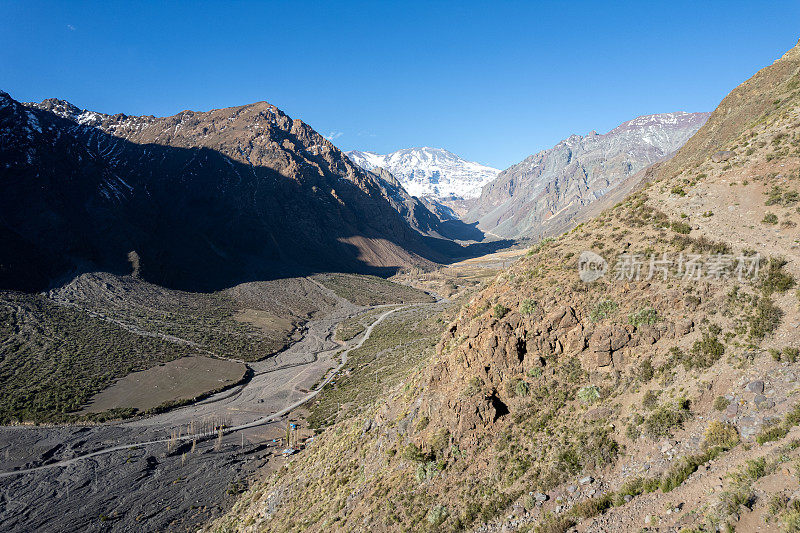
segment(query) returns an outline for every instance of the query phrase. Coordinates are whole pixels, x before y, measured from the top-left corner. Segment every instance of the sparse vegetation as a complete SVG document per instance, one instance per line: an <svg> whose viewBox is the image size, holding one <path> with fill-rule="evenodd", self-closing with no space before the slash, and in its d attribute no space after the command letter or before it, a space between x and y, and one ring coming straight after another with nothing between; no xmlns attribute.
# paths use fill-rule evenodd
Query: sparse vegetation
<svg viewBox="0 0 800 533"><path fill-rule="evenodd" d="M677 233L686 235L690 233L692 228L689 224L679 221L673 221L670 225L673 231Z"/></svg>
<svg viewBox="0 0 800 533"><path fill-rule="evenodd" d="M683 427L684 422L691 417L688 400L681 399L673 403L663 404L653 410L650 415L646 417L643 425L646 435L655 440L656 439L671 435L674 430Z"/></svg>
<svg viewBox="0 0 800 533"><path fill-rule="evenodd" d="M660 487L663 492L669 492L680 485L703 464L717 457L723 450L718 447L713 447L702 453L686 456L677 461L664 475L661 480Z"/></svg>
<svg viewBox="0 0 800 533"><path fill-rule="evenodd" d="M722 357L725 352L725 345L719 341L716 333L713 329L709 329L709 331L703 332L701 340L695 341L692 348L688 354L676 349L673 353L687 370L696 369L704 369L711 366Z"/></svg>
<svg viewBox="0 0 800 533"><path fill-rule="evenodd" d="M712 421L707 428L704 437L704 445L707 447L718 447L724 450L727 450L735 446L740 440L738 432L735 426L731 424L717 421Z"/></svg>
<svg viewBox="0 0 800 533"><path fill-rule="evenodd" d="M510 310L509 308L497 302L493 308L493 314L494 318L499 319L503 318Z"/></svg>
<svg viewBox="0 0 800 533"><path fill-rule="evenodd" d="M470 379L464 391L464 395L468 397L473 396L480 393L483 387L483 381L478 377L474 376L470 378Z"/></svg>
<svg viewBox="0 0 800 533"><path fill-rule="evenodd" d="M769 426L764 428L757 434L756 439L757 443L760 445L770 442L782 439L788 434L788 429L782 425L778 424L777 425Z"/></svg>
<svg viewBox="0 0 800 533"><path fill-rule="evenodd" d="M713 408L718 411L724 411L730 404L729 400L723 396L717 396L713 404Z"/></svg>
<svg viewBox="0 0 800 533"><path fill-rule="evenodd" d="M763 297L759 299L757 304L748 318L749 335L751 339L760 340L774 332L780 324L783 316L783 312L769 297Z"/></svg>
<svg viewBox="0 0 800 533"><path fill-rule="evenodd" d="M521 302L519 311L521 315L529 315L533 314L536 310L536 305L535 300L530 298L526 298Z"/></svg>
<svg viewBox="0 0 800 533"><path fill-rule="evenodd" d="M787 263L786 259L782 257L771 257L768 261L765 268L762 269L760 275L760 287L765 296L769 296L775 293L782 293L794 287L795 281L791 275L785 272L784 268Z"/></svg>
<svg viewBox="0 0 800 533"><path fill-rule="evenodd" d="M73 308L56 305L43 296L7 293L0 302L0 338L7 339L0 362L0 424L23 421L46 422L63 422L77 419L75 412L94 394L111 384L114 380L137 370L141 370L187 355L198 354L195 349L158 338L136 335L115 324L91 317Z"/></svg>
<svg viewBox="0 0 800 533"><path fill-rule="evenodd" d="M539 253L542 251L555 241L555 238L549 237L542 240L531 248L527 253L528 257Z"/></svg>
<svg viewBox="0 0 800 533"><path fill-rule="evenodd" d="M767 206L778 205L784 207L789 207L797 204L800 199L800 194L798 191L790 190L787 188L780 185L774 185L770 190L765 193L767 197L765 204Z"/></svg>
<svg viewBox="0 0 800 533"><path fill-rule="evenodd" d="M430 303L436 300L433 297L420 290L375 276L332 273L334 274L318 274L315 279L338 295L357 305L368 306L383 304L402 303Z"/></svg>
<svg viewBox="0 0 800 533"><path fill-rule="evenodd" d="M596 304L590 313L590 318L593 323L608 318L616 313L618 307L617 303L611 300L602 300Z"/></svg>
<svg viewBox="0 0 800 533"><path fill-rule="evenodd" d="M800 419L800 408L755 436L752 428L784 409L795 368L787 364L800 359L791 328L781 328L768 345L762 341L775 333L782 322L796 319L798 301L781 295L795 286L786 262L777 259L763 265L758 281L743 280L735 290L721 280L660 278L615 282L608 277L587 285L576 280L574 256L584 250L602 250L611 265L622 254L642 253L643 258L665 254L739 255L740 238L765 234L768 238L740 252L748 258L775 248L791 255L794 234L765 229L742 198L782 183L766 197L777 222L798 218L787 192L796 187L797 165L793 159L780 169L762 160L776 131L778 120L788 133L775 148L797 150L796 115L782 117L770 104L774 97L782 107L788 98L763 85L757 95L770 109L770 115L747 117L748 130L732 138L730 118L713 116L711 125L726 127L712 141L719 150L734 150L734 156L717 164L709 161L711 153L699 152L686 159L695 142L653 170L653 179L620 203L557 240L543 240L470 302L453 327L443 330L437 356L375 406L382 430L363 433L364 424L342 422L330 429L328 445L342 456L324 477L291 465L278 488L286 498L318 497L310 513L335 515L340 529L364 528L421 531L432 529L431 509L446 504L448 513L439 530L473 530L488 522L499 531L520 502L529 512L563 506L558 515L537 516L535 530L565 532L578 523L647 492L694 484L678 496L652 495L629 512L616 513L589 526L609 529L686 527L701 530L725 530L728 512L753 503L753 488L739 483L734 490L707 492L733 461L754 458L753 450L781 453L781 442L761 448L753 444L783 439ZM266 529L309 529L294 506L266 525ZM603 478L592 498L562 491L589 473ZM738 479L756 480L770 468L757 460L747 465ZM410 441L429 455L407 464L398 456ZM756 395L743 391L741 378L765 380L771 388ZM432 445L431 436L441 427L452 431L446 446ZM319 468L331 454L311 450L307 468ZM703 179L696 203L680 200ZM384 446L396 448L398 458L373 457ZM624 478L644 466L651 466L652 477ZM563 500L540 506L537 491ZM623 441L629 466L615 465ZM523 519L515 527L523 532L531 526ZM634 513L635 523L617 521ZM709 473L693 474L710 462ZM733 448L729 462L719 457ZM653 517L643 526L644 510ZM420 418L431 417L420 431ZM326 501L339 497L338 508ZM761 356L770 347L772 359ZM462 455L449 454L458 446Z"/></svg>
<svg viewBox="0 0 800 533"><path fill-rule="evenodd" d="M589 405L595 403L600 397L600 393L598 388L592 384L588 386L582 387L579 389L577 394L580 401L585 404Z"/></svg>
<svg viewBox="0 0 800 533"><path fill-rule="evenodd" d="M659 321L658 313L651 307L647 307L634 312L629 315L629 323L637 327L644 325L653 325Z"/></svg>
<svg viewBox="0 0 800 533"><path fill-rule="evenodd" d="M308 420L311 428L322 428L336 421L338 417L348 416L353 413L338 407L346 405L357 411L378 397L383 391L403 378L414 368L432 354L439 335L441 325L439 321L442 308L426 307L400 311L391 315L376 327L368 341L360 348L349 353L349 375L341 375L334 383L328 384L315 402L309 406L310 412Z"/></svg>

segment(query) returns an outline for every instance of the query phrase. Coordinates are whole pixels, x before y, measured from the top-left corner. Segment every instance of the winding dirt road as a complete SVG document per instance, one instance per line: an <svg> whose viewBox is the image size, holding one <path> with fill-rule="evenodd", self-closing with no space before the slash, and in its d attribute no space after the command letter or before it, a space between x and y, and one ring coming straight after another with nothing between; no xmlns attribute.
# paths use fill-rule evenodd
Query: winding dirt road
<svg viewBox="0 0 800 533"><path fill-rule="evenodd" d="M347 363L347 356L352 350L360 348L369 338L375 327L391 314L407 307L403 306L390 309L382 314L365 329L357 343L350 345L340 353L341 361L317 387L286 407L276 412L249 422L222 429L224 435L247 429L253 428L276 421L298 407L316 397ZM158 444L201 440L217 436L220 432L212 430L200 433L192 433L180 436L123 444L106 448L68 459L29 468L0 473L0 478L19 475L51 468L65 467L84 460L107 454L139 447ZM314 353L311 361L294 363L263 371L257 375L264 375L282 370L310 365L316 362L318 353ZM209 405L215 403L213 398L204 402L198 402L199 405ZM253 385L252 381L242 387L240 394ZM228 395L225 399L234 398Z"/></svg>

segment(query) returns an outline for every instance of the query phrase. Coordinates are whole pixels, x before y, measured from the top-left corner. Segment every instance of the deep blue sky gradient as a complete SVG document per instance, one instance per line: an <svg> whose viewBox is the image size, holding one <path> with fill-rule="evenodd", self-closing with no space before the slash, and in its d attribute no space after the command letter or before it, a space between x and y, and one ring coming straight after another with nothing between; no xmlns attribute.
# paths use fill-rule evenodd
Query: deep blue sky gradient
<svg viewBox="0 0 800 533"><path fill-rule="evenodd" d="M731 89L794 45L800 35L800 1L650 2L476 2L472 1L372 2L78 2L0 1L0 88L23 102L58 96L84 108L110 113L169 115L185 109L204 110L266 100L332 138L340 148L386 152L413 146L442 146L464 157L503 168L574 133L604 132L635 116L659 112L712 110Z"/></svg>

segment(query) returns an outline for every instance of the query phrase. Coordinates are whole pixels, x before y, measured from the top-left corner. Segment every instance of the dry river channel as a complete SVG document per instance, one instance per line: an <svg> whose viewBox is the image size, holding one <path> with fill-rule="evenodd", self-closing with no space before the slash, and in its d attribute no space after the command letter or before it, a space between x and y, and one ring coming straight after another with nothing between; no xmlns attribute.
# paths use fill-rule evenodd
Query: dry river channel
<svg viewBox="0 0 800 533"><path fill-rule="evenodd" d="M249 382L196 403L155 416L123 422L86 426L0 427L0 531L193 531L231 506L242 489L282 447L272 439L284 432L289 412L316 396L346 363L349 351L362 345L377 324L401 307L387 307L362 334L343 345L333 340L334 329L342 321L365 309L343 304L323 318L311 320L304 326L303 337L289 348L262 361L250 364L253 375Z"/></svg>

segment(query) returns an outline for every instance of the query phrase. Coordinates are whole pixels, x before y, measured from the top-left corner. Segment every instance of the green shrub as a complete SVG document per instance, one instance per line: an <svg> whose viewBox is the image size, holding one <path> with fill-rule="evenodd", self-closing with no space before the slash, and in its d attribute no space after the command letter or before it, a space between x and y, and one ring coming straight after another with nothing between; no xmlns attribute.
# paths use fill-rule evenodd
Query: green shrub
<svg viewBox="0 0 800 533"><path fill-rule="evenodd" d="M637 327L644 325L652 325L659 321L660 319L656 310L650 307L647 307L630 314L629 317L629 323Z"/></svg>
<svg viewBox="0 0 800 533"><path fill-rule="evenodd" d="M638 379L644 383L648 382L653 378L655 374L655 370L653 366L650 358L644 358L640 363L638 368L637 375Z"/></svg>
<svg viewBox="0 0 800 533"><path fill-rule="evenodd" d="M682 458L671 467L664 475L661 480L660 487L663 492L668 492L679 486L693 473L697 470L699 466L716 457L723 451L720 448L714 447L701 454L691 455Z"/></svg>
<svg viewBox="0 0 800 533"><path fill-rule="evenodd" d="M653 410L657 405L659 396L661 391L648 390L645 393L642 400L642 406L648 410Z"/></svg>
<svg viewBox="0 0 800 533"><path fill-rule="evenodd" d="M530 298L526 298L521 302L519 310L520 314L525 315L529 315L533 314L536 310L536 302Z"/></svg>
<svg viewBox="0 0 800 533"><path fill-rule="evenodd" d="M614 498L614 494L606 494L581 501L575 504L570 511L569 514L579 520L584 520L598 515L602 513L613 506Z"/></svg>
<svg viewBox="0 0 800 533"><path fill-rule="evenodd" d="M681 361L686 369L689 370L694 368L703 369L710 367L725 353L725 347L712 332L704 332L701 340L695 341L689 355L683 357Z"/></svg>
<svg viewBox="0 0 800 533"><path fill-rule="evenodd" d="M773 357L776 361L784 361L792 363L796 363L800 357L800 349L792 347L784 347L782 351L776 350L771 350Z"/></svg>
<svg viewBox="0 0 800 533"><path fill-rule="evenodd" d="M616 302L606 299L608 300L603 300L597 303L590 313L590 320L593 322L597 322L613 315L617 311L618 307Z"/></svg>
<svg viewBox="0 0 800 533"><path fill-rule="evenodd" d="M762 223L773 225L776 225L778 222L778 216L773 213L766 213L762 220Z"/></svg>
<svg viewBox="0 0 800 533"><path fill-rule="evenodd" d="M774 293L782 293L792 288L795 284L794 278L783 270L784 266L788 263L786 259L778 256L779 257L771 257L767 263L766 268L761 270L760 282L760 286L763 293L768 296Z"/></svg>
<svg viewBox="0 0 800 533"><path fill-rule="evenodd" d="M731 424L718 421L712 421L706 430L704 438L704 445L707 447L718 447L724 450L730 449L738 444L740 439L738 432L735 426Z"/></svg>
<svg viewBox="0 0 800 533"><path fill-rule="evenodd" d="M423 463L429 461L429 456L421 451L419 447L413 443L409 443L403 450L401 457L406 460L414 462Z"/></svg>
<svg viewBox="0 0 800 533"><path fill-rule="evenodd" d="M634 440L638 439L641 434L641 432L638 426L632 423L628 423L626 427L626 431L625 433L626 437L630 439L630 440Z"/></svg>
<svg viewBox="0 0 800 533"><path fill-rule="evenodd" d="M590 385L582 387L578 390L577 395L580 401L584 404L590 405L596 402L600 397L600 393L598 387L594 385Z"/></svg>
<svg viewBox="0 0 800 533"><path fill-rule="evenodd" d="M493 308L493 314L494 318L498 319L502 318L511 310L498 302Z"/></svg>
<svg viewBox="0 0 800 533"><path fill-rule="evenodd" d="M720 501L723 511L728 515L737 513L741 506L751 507L755 499L752 487L753 483L758 479L766 475L770 469L764 457L747 460L745 464L738 470L728 475L733 482L733 486L720 495Z"/></svg>
<svg viewBox="0 0 800 533"><path fill-rule="evenodd" d="M437 475L443 468L443 464L430 460L418 465L415 474L415 476L418 482L423 482L431 479Z"/></svg>
<svg viewBox="0 0 800 533"><path fill-rule="evenodd" d="M439 527L446 519L448 516L448 511L446 507L442 505L437 504L430 509L427 514L427 521L435 528Z"/></svg>
<svg viewBox="0 0 800 533"><path fill-rule="evenodd" d="M527 253L528 257L534 255L540 252L544 249L549 245L555 241L555 238L549 237L544 239L532 247Z"/></svg>
<svg viewBox="0 0 800 533"><path fill-rule="evenodd" d="M673 405L663 404L654 410L644 421L644 428L645 434L655 440L659 438L671 435L674 430L683 427L683 423L690 418L689 404L688 400L683 399L678 401Z"/></svg>
<svg viewBox="0 0 800 533"><path fill-rule="evenodd" d="M800 194L796 191L785 189L778 185L774 185L769 191L765 193L767 196L765 203L766 206L779 205L783 207L788 207L793 205L800 200Z"/></svg>
<svg viewBox="0 0 800 533"><path fill-rule="evenodd" d="M484 384L482 379L474 375L469 381L464 391L464 395L468 397L474 396L481 392Z"/></svg>
<svg viewBox="0 0 800 533"><path fill-rule="evenodd" d="M785 417L784 424L789 427L800 425L800 403L795 404L791 411L788 412Z"/></svg>
<svg viewBox="0 0 800 533"><path fill-rule="evenodd" d="M691 231L691 227L689 224L679 221L673 221L670 226L673 231L680 234L689 234Z"/></svg>
<svg viewBox="0 0 800 533"><path fill-rule="evenodd" d="M450 432L445 428L438 428L429 439L429 445L432 451L435 455L439 455L448 445L450 441Z"/></svg>
<svg viewBox="0 0 800 533"><path fill-rule="evenodd" d="M783 529L785 533L796 533L800 532L800 510L793 510L784 514L781 519L783 523L784 528Z"/></svg>
<svg viewBox="0 0 800 533"><path fill-rule="evenodd" d="M760 340L772 333L778 328L782 320L783 312L779 307L775 305L771 299L766 297L761 297L752 313L748 318L749 335L751 339Z"/></svg>
<svg viewBox="0 0 800 533"><path fill-rule="evenodd" d="M782 439L788 434L788 429L782 425L776 425L764 428L756 435L756 442L760 445L770 442Z"/></svg>
<svg viewBox="0 0 800 533"><path fill-rule="evenodd" d="M523 380L518 378L511 381L507 384L506 388L509 395L513 395L519 397L528 396L530 389L528 383Z"/></svg>
<svg viewBox="0 0 800 533"><path fill-rule="evenodd" d="M576 525L576 521L571 517L563 515L555 515L547 514L543 520L535 528L535 533L565 533Z"/></svg>
<svg viewBox="0 0 800 533"><path fill-rule="evenodd" d="M687 371L695 369L704 369L713 365L720 357L724 350L724 345L718 341L716 337L704 333L702 339L695 342L688 353L676 347L670 348L670 364L678 363L682 364Z"/></svg>
<svg viewBox="0 0 800 533"><path fill-rule="evenodd" d="M542 376L542 369L538 367L536 367L529 370L528 369L527 375L532 378L538 378Z"/></svg>
<svg viewBox="0 0 800 533"><path fill-rule="evenodd" d="M680 186L676 186L671 189L671 194L677 195L682 197L686 196L686 193L684 189Z"/></svg>
<svg viewBox="0 0 800 533"><path fill-rule="evenodd" d="M723 396L717 396L713 404L713 408L718 411L723 411L727 408L730 403L730 401Z"/></svg>
<svg viewBox="0 0 800 533"><path fill-rule="evenodd" d="M745 466L738 476L737 481L745 481L752 482L764 476L768 473L768 469L765 457L758 457L760 458L747 460Z"/></svg>
<svg viewBox="0 0 800 533"><path fill-rule="evenodd" d="M636 477L626 481L618 490L614 495L614 505L619 506L625 504L625 497L628 496L634 497L642 494L656 491L660 486L660 480L657 478L650 478Z"/></svg>
<svg viewBox="0 0 800 533"><path fill-rule="evenodd" d="M727 515L733 515L737 513L742 506L750 507L754 499L754 493L750 485L738 484L733 487L721 493L719 498L721 510Z"/></svg>

